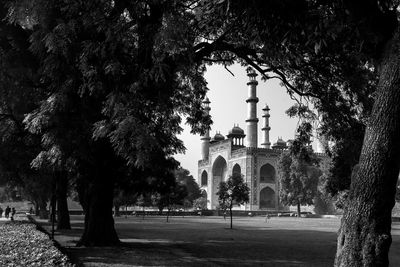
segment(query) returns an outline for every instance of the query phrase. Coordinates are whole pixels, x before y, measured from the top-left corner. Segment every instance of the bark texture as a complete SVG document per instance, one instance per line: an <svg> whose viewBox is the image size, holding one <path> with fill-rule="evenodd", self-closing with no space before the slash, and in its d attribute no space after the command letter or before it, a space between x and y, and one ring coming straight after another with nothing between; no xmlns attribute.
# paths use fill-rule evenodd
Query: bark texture
<svg viewBox="0 0 400 267"><path fill-rule="evenodd" d="M114 205L114 217L120 217L120 206L118 205Z"/></svg>
<svg viewBox="0 0 400 267"><path fill-rule="evenodd" d="M114 227L113 210L113 179L106 175L109 172L105 172L88 183L85 192L84 210L85 212L85 223L84 232L78 244L84 246L107 246L118 245L120 242Z"/></svg>
<svg viewBox="0 0 400 267"><path fill-rule="evenodd" d="M299 219L301 216L301 210L300 201L298 201L297 204L297 215Z"/></svg>
<svg viewBox="0 0 400 267"><path fill-rule="evenodd" d="M49 217L49 211L47 209L47 202L44 200L40 200L39 203L39 218L42 219L48 219Z"/></svg>
<svg viewBox="0 0 400 267"><path fill-rule="evenodd" d="M230 229L233 229L233 218L232 209L232 205L230 208Z"/></svg>
<svg viewBox="0 0 400 267"><path fill-rule="evenodd" d="M335 266L342 267L365 266L389 266L388 254L391 243L391 214L395 201L396 183L399 175L400 151L400 43L399 27L392 38L387 44L380 68L380 76L373 110L366 131L359 163L359 169L352 181L348 199L338 236Z"/></svg>
<svg viewBox="0 0 400 267"><path fill-rule="evenodd" d="M68 207L67 201L68 191L68 178L66 173L59 173L57 176L56 187L57 209L57 228L58 230L65 229L71 229L69 212Z"/></svg>

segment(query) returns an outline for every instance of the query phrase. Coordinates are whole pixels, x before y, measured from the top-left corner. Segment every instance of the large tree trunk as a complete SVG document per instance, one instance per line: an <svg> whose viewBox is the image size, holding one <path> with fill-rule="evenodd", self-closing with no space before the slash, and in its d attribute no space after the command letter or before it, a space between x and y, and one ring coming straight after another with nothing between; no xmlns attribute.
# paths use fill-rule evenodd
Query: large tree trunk
<svg viewBox="0 0 400 267"><path fill-rule="evenodd" d="M297 214L298 218L301 218L301 208L300 201L297 201Z"/></svg>
<svg viewBox="0 0 400 267"><path fill-rule="evenodd" d="M34 201L34 208L35 216L39 216L40 212L39 203L38 205L39 201Z"/></svg>
<svg viewBox="0 0 400 267"><path fill-rule="evenodd" d="M167 212L167 216L166 221L169 222L169 217L171 208L168 206Z"/></svg>
<svg viewBox="0 0 400 267"><path fill-rule="evenodd" d="M39 218L42 219L48 219L49 217L49 211L47 209L47 202L44 200L39 200Z"/></svg>
<svg viewBox="0 0 400 267"><path fill-rule="evenodd" d="M69 212L68 207L67 201L68 187L68 178L66 173L64 172L55 175L57 175L56 191L57 205L57 228L58 230L65 229L71 229Z"/></svg>
<svg viewBox="0 0 400 267"><path fill-rule="evenodd" d="M114 217L120 217L120 206L118 205L114 205Z"/></svg>
<svg viewBox="0 0 400 267"><path fill-rule="evenodd" d="M89 246L107 246L118 245L120 242L114 227L113 210L112 212L113 204L113 181L112 177L107 177L107 172L103 173L99 172L99 177L95 178L87 184L87 188L85 191L84 209L85 213L85 223L84 232L78 244L78 245Z"/></svg>
<svg viewBox="0 0 400 267"><path fill-rule="evenodd" d="M232 206L230 206L229 210L230 208L230 229L233 229L233 217L232 210Z"/></svg>
<svg viewBox="0 0 400 267"><path fill-rule="evenodd" d="M347 267L358 266L388 266L388 254L391 243L391 214L395 201L396 183L399 175L400 151L400 48L399 28L387 46L380 69L380 74L376 97L372 113L366 131L359 163L359 169L352 181L348 199L338 236L337 251L335 262L335 266Z"/></svg>

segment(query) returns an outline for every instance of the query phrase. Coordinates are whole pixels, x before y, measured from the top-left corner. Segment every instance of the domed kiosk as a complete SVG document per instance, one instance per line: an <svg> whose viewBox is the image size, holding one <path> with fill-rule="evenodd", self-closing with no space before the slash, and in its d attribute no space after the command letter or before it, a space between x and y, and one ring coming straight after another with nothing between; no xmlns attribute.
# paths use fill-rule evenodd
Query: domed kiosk
<svg viewBox="0 0 400 267"><path fill-rule="evenodd" d="M227 136L228 138L232 140L232 144L235 146L244 146L244 139L246 135L245 136L244 131L243 129L238 126L240 125L234 125L234 127L230 130L228 135Z"/></svg>

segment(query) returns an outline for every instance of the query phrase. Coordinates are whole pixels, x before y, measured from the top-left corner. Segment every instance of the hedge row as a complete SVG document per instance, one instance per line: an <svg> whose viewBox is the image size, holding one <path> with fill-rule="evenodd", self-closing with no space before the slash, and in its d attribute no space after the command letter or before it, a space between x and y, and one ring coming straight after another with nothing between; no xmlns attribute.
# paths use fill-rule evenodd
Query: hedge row
<svg viewBox="0 0 400 267"><path fill-rule="evenodd" d="M38 230L34 224L26 222L9 222L0 224L0 266L51 266L72 267L77 265L72 264L66 255L60 252L54 245L53 241L51 241L48 235Z"/></svg>

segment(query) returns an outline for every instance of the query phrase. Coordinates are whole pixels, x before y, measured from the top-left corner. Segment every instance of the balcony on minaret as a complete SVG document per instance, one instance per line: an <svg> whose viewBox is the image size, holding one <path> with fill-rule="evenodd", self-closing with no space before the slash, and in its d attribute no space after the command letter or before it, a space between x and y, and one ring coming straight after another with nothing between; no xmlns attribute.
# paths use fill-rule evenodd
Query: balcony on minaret
<svg viewBox="0 0 400 267"><path fill-rule="evenodd" d="M239 127L239 125L234 125L234 127L230 130L228 135L227 136L228 138L232 140L232 147L233 149L237 148L244 147L244 138L246 135L244 134L244 130Z"/></svg>
<svg viewBox="0 0 400 267"><path fill-rule="evenodd" d="M249 83L248 81L247 85L252 84L257 85L258 83L256 79L257 75L257 73L253 70L255 69L248 69L247 74L247 75L249 78Z"/></svg>

